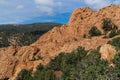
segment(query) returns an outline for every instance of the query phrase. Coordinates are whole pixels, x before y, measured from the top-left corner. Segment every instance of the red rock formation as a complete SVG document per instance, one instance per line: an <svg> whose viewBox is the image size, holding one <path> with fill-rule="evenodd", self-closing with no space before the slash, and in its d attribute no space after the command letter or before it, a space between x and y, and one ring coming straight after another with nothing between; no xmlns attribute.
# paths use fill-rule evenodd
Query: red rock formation
<svg viewBox="0 0 120 80"><path fill-rule="evenodd" d="M115 48L109 44L104 44L106 45L101 46L100 51L101 55L101 59L108 59L106 60L111 61L111 59L114 59L114 55L115 56L117 52Z"/></svg>
<svg viewBox="0 0 120 80"><path fill-rule="evenodd" d="M88 34L88 32L92 26L95 26L102 31L102 22L104 18L110 18L116 25L120 25L120 6L115 5L111 5L109 6L104 8L99 10L100 11L94 11L87 7L83 8L76 9L72 14L68 24L64 25L63 25L60 27L55 27L51 30L43 35L43 36L39 38L39 40L29 46L19 47L13 47L13 46L6 48L1 48L0 51L0 78L5 77L11 77L16 76L19 71L24 68L26 69L30 69L31 68L34 70L36 66L40 63L44 64L44 65L48 63L49 62L51 57L53 57L57 55L61 52L70 52L75 49L79 46L82 46L86 48L87 49L96 48L100 45L106 44L109 39L104 39L103 36L88 38L83 38L84 33L85 34ZM41 56L42 58L42 60L38 58ZM11 79L13 79L12 77Z"/></svg>

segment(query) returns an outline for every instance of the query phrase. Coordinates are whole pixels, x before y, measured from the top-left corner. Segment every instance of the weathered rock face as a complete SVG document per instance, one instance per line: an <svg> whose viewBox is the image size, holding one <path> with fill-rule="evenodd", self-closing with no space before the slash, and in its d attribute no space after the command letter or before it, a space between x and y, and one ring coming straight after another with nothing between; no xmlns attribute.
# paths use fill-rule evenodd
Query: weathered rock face
<svg viewBox="0 0 120 80"><path fill-rule="evenodd" d="M13 47L13 46L6 48L1 48L0 51L0 78L5 77L11 77L16 76L19 71L24 68L26 69L30 69L30 68L34 70L36 66L40 63L44 64L44 65L48 63L49 62L51 57L53 57L57 55L61 52L70 52L75 49L79 46L82 46L86 48L87 49L95 48L108 42L109 39L104 39L103 36L88 38L83 38L83 35L88 33L88 32L92 26L95 26L102 31L102 20L105 18L110 18L116 25L120 25L120 6L115 5L111 5L109 6L104 8L99 10L100 11L94 11L87 7L85 8L81 8L77 9L73 12L71 17L69 23L60 27L55 27L51 30L38 39L39 40L29 46L19 47ZM39 58L42 57L42 59ZM114 56L113 54L112 56ZM13 80L13 78L11 79Z"/></svg>
<svg viewBox="0 0 120 80"><path fill-rule="evenodd" d="M111 61L115 58L114 57L117 53L117 52L114 46L112 46L109 44L105 44L101 46L100 51L101 55L101 59L107 60L109 64L109 66L114 67L115 67L114 63Z"/></svg>
<svg viewBox="0 0 120 80"><path fill-rule="evenodd" d="M101 9L98 11L94 11L87 7L83 8L76 9L72 14L71 19L70 17L69 25L70 25L74 26L78 24L79 25L85 24L90 27L94 25L101 28L102 22L101 24L102 20L102 19L106 18L110 18L113 22L114 23L117 25L119 25L120 23L120 18L119 20L120 15L117 13L120 13L120 6L116 5L113 5L113 4L109 6Z"/></svg>
<svg viewBox="0 0 120 80"><path fill-rule="evenodd" d="M101 55L101 59L104 59L109 61L110 62L113 58L114 60L114 57L117 53L116 49L114 49L116 48L110 45L111 44L106 44L102 46L101 45L100 51Z"/></svg>
<svg viewBox="0 0 120 80"><path fill-rule="evenodd" d="M95 26L102 31L103 31L102 27L103 19L108 18L110 18L114 24L116 24L119 28L120 22L119 18L120 18L119 14L120 12L120 6L115 5L111 5L109 6L104 8L99 10L100 11L94 11L87 7L83 8L76 9L72 14L70 18L70 19L69 23L60 27L61 28L56 27L41 37L40 38L38 41L33 44L32 45L32 46L36 46L41 49L41 53L43 53L42 55L44 56L49 54L49 56L53 56L60 52L68 52L73 50L77 48L79 46L77 45L85 47L87 49L95 48L100 45L107 43L107 41L110 39L103 39L103 37L102 36L98 37L94 37L90 39L83 38L84 34L88 34L88 33L92 26Z"/></svg>
<svg viewBox="0 0 120 80"><path fill-rule="evenodd" d="M38 55L41 55L38 53L40 53L38 48L30 46L21 47L17 47L11 46L7 48L4 48L0 49L0 78L9 77L16 75L16 74L13 73L18 73L18 72L22 70L20 69L32 69L33 67L33 71L34 70L36 66L40 63L42 63L42 62L41 60L37 60L39 59Z"/></svg>

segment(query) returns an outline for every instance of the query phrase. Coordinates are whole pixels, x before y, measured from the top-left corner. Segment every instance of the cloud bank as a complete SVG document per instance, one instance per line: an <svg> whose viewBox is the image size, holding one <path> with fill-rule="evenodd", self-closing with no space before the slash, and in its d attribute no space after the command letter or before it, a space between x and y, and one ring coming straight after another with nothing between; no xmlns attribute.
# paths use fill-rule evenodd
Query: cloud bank
<svg viewBox="0 0 120 80"><path fill-rule="evenodd" d="M55 12L54 11L53 9L56 7L60 7L62 4L63 3L59 1L57 2L53 0L35 0L35 2L37 5L37 7L40 11L49 15L51 15Z"/></svg>
<svg viewBox="0 0 120 80"><path fill-rule="evenodd" d="M98 9L102 8L111 4L120 4L120 0L84 0L85 4L88 6L89 6L94 9Z"/></svg>

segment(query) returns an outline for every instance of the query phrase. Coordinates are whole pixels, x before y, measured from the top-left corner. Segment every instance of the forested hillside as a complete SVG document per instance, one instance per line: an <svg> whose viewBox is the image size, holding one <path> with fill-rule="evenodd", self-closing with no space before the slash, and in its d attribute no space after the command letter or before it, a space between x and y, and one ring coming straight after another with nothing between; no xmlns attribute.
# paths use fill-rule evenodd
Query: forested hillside
<svg viewBox="0 0 120 80"><path fill-rule="evenodd" d="M33 24L24 24L26 25L18 24L14 24L0 25L0 47L6 47L12 45L22 46L29 45L37 40L41 35L45 33L49 30L56 26L58 26L62 24L54 23L35 23Z"/></svg>

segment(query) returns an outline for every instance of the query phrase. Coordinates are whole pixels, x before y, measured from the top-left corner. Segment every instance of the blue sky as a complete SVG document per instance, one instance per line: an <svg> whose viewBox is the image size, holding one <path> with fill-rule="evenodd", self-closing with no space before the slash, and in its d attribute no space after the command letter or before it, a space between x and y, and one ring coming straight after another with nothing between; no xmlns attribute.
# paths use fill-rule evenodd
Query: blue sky
<svg viewBox="0 0 120 80"><path fill-rule="evenodd" d="M111 4L120 4L120 0L0 0L0 24L26 24L38 22L54 22L63 23L67 23L71 14L74 9L82 7L87 6L95 10L99 10L98 9Z"/></svg>

